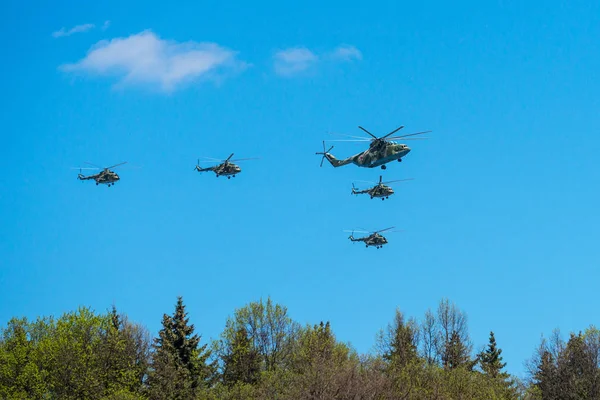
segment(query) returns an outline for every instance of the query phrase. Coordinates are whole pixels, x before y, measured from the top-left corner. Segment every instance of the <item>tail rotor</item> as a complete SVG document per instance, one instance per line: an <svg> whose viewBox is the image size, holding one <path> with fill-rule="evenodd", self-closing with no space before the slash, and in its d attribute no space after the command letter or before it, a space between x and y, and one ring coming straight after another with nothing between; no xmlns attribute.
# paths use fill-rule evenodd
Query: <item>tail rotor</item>
<svg viewBox="0 0 600 400"><path fill-rule="evenodd" d="M317 152L314 154L321 155L322 155L321 164L320 162L320 167L322 167L323 162L326 157L327 153L328 153L332 150L334 146L332 146L327 150L325 150L325 143L323 140L323 152Z"/></svg>

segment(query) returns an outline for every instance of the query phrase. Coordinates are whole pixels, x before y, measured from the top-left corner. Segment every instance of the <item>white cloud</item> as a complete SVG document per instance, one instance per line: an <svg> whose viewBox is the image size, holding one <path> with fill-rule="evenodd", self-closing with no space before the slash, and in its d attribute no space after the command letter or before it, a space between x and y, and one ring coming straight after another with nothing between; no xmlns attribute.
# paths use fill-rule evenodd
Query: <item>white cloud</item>
<svg viewBox="0 0 600 400"><path fill-rule="evenodd" d="M89 50L87 56L74 64L67 64L59 67L65 71L117 76L121 78L119 85L136 84L150 84L168 92L173 90L183 83L203 78L217 79L217 70L235 71L245 68L246 64L236 59L236 53L213 43L203 43L191 42L181 43L161 39L151 31L145 31L126 37L100 41Z"/></svg>
<svg viewBox="0 0 600 400"><path fill-rule="evenodd" d="M74 27L67 31L64 27L59 30L52 33L52 36L55 38L69 36L75 33L80 33L88 31L94 28L96 26L93 24L81 24L83 25L78 25Z"/></svg>
<svg viewBox="0 0 600 400"><path fill-rule="evenodd" d="M278 52L274 55L275 71L278 75L289 76L299 73L306 70L318 61L318 57L311 51L305 48L299 47L283 50Z"/></svg>
<svg viewBox="0 0 600 400"><path fill-rule="evenodd" d="M353 59L362 60L362 54L356 47L349 45L341 45L334 50L331 54L331 58L342 61L350 61Z"/></svg>
<svg viewBox="0 0 600 400"><path fill-rule="evenodd" d="M104 30L108 29L108 28L110 25L110 21L108 20L106 20L103 25L101 29L104 31Z"/></svg>
<svg viewBox="0 0 600 400"><path fill-rule="evenodd" d="M299 47L291 48L277 52L274 56L274 65L275 71L278 75L288 77L296 75L306 70L320 62L322 60L332 62L341 62L352 61L353 59L362 60L362 53L356 47L349 45L341 45L330 52L326 52L321 55L316 54L310 50L304 47Z"/></svg>

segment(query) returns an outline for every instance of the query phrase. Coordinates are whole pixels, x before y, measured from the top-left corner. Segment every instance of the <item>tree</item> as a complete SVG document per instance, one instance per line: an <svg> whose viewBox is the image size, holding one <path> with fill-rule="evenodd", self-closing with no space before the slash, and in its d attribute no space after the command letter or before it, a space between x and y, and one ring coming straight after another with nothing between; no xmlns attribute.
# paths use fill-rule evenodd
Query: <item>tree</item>
<svg viewBox="0 0 600 400"><path fill-rule="evenodd" d="M490 333L489 341L487 349L479 354L479 360L482 370L492 378L505 378L509 375L501 371L506 365L506 363L502 363L501 349L497 347L495 337L492 330Z"/></svg>
<svg viewBox="0 0 600 400"><path fill-rule="evenodd" d="M149 360L149 340L148 335L144 328L139 325L130 323L125 316L118 314L115 306L113 306L107 317L103 338L99 346L98 354L105 390L106 395L130 393L139 393L142 387L144 377L146 373Z"/></svg>
<svg viewBox="0 0 600 400"><path fill-rule="evenodd" d="M225 352L222 356L223 368L222 378L225 385L230 386L234 385L239 382L250 384L254 384L259 380L260 374L260 356L249 337L245 327L241 326L235 333L234 339L229 343Z"/></svg>
<svg viewBox="0 0 600 400"><path fill-rule="evenodd" d="M461 337L457 331L453 331L451 335L450 340L446 345L442 357L443 366L447 369L454 369L460 367L465 367L468 369L472 369L476 362L471 360L468 347L463 343Z"/></svg>
<svg viewBox="0 0 600 400"><path fill-rule="evenodd" d="M393 323L388 326L385 331L380 331L378 338L378 344L384 360L393 368L401 368L418 358L417 349L419 335L418 324L413 320L405 321L404 316L401 311L397 308Z"/></svg>
<svg viewBox="0 0 600 400"><path fill-rule="evenodd" d="M422 356L430 366L436 364L439 360L438 348L440 347L439 342L440 338L437 329L435 317L431 310L427 310L420 330L422 338Z"/></svg>
<svg viewBox="0 0 600 400"><path fill-rule="evenodd" d="M320 325L308 326L300 331L297 345L294 350L290 364L291 378L291 383L286 391L290 398L320 399L346 398L346 394L352 390L351 380L358 361L352 354L349 348L344 344L337 342L328 321L324 324L321 320Z"/></svg>
<svg viewBox="0 0 600 400"><path fill-rule="evenodd" d="M42 399L47 390L44 371L40 367L36 349L37 342L31 338L31 324L24 318L20 319L14 318L9 321L0 338L0 398L15 398Z"/></svg>
<svg viewBox="0 0 600 400"><path fill-rule="evenodd" d="M152 356L152 368L149 378L149 385L150 397L154 399L192 399L201 391L212 374L211 366L206 363L210 354L205 345L199 346L200 336L194 333L194 325L189 323L181 295L179 295L173 317L163 314L162 328L159 332L159 336L153 345L154 352Z"/></svg>
<svg viewBox="0 0 600 400"><path fill-rule="evenodd" d="M437 312L438 337L437 344L437 350L438 356L445 368L454 368L460 365L472 363L471 368L475 364L470 361L469 355L472 347L468 333L467 320L467 316L456 307L454 303L450 303L448 299L442 299L439 304Z"/></svg>
<svg viewBox="0 0 600 400"><path fill-rule="evenodd" d="M224 349L230 347L238 332L243 326L251 340L254 348L260 354L261 362L261 371L272 371L285 365L290 358L299 329L299 325L288 316L287 308L278 304L274 304L269 297L265 303L262 299L257 302L252 302L242 308L235 310L233 318L228 318L225 329L218 344L221 354Z"/></svg>

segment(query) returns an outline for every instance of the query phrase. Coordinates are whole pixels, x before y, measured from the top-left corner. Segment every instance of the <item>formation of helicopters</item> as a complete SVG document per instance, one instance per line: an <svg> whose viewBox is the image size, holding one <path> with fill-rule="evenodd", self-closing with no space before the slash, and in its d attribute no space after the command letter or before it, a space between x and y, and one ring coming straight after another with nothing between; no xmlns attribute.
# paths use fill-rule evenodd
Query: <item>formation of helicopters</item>
<svg viewBox="0 0 600 400"><path fill-rule="evenodd" d="M381 137L377 137L361 126L358 126L362 130L372 137L341 135L353 138L349 140L331 140L335 141L356 142L370 142L369 148L362 152L341 160L331 154L332 146L327 150L323 140L323 151L315 154L322 155L321 168L325 159L335 168L349 164L353 164L359 167L370 168L380 167L385 171L387 163L394 161L401 162L403 157L407 155L411 150L407 145L396 143L395 140L410 140L427 139L413 137L432 131L426 131L398 136L391 136L405 127L402 126ZM77 178L81 180L94 180L96 185L105 184L110 187L120 180L119 175L111 170L128 162L124 162L103 168L91 163L84 162L93 167L78 167L80 171ZM206 172L211 171L215 173L216 177L225 176L229 179L242 172L241 167L236 162L247 160L253 160L258 158L232 159L233 153L227 159L221 160L205 157L204 160L219 163L210 167L200 168L200 158L194 170L200 172ZM393 229L394 227L384 229L371 232L363 230L358 231L353 230L349 238L352 242L363 241L367 247L372 246L378 249L389 242L381 233ZM368 194L372 200L376 197L385 200L394 194L394 190L387 185L391 183L412 180L412 178L383 182L381 174L378 183L368 189L360 190L353 185L351 194ZM102 170L98 173L86 176L82 174L82 169L91 170ZM368 236L357 238L353 237L355 232L368 233Z"/></svg>
<svg viewBox="0 0 600 400"><path fill-rule="evenodd" d="M427 139L422 137L417 138L415 137L432 131L426 131L397 136L391 136L405 127L402 126L381 137L377 137L361 126L357 127L367 133L371 138L358 136L342 135L352 138L351 140L331 140L334 141L357 142L370 142L369 148L360 153L351 156L345 159L338 159L329 152L333 149L332 145L327 151L325 141L323 141L323 152L316 152L317 155L322 155L320 167L325 159L335 168L350 164L353 164L359 167L370 168L381 167L382 170L388 169L386 164L393 161L401 162L403 157L407 155L411 150L406 144L400 144L395 142L395 140L416 140ZM379 249L389 242L381 233L394 228L392 227L381 230L372 232L366 231L351 231L349 238L352 242L363 241L367 247L372 246ZM406 179L382 182L383 177L380 175L379 182L374 186L364 190L357 190L353 183L352 194L356 195L361 194L368 194L371 199L377 197L383 200L387 199L394 194L394 190L386 184L413 179L411 178ZM359 238L354 238L354 232L360 232L367 233L370 235Z"/></svg>

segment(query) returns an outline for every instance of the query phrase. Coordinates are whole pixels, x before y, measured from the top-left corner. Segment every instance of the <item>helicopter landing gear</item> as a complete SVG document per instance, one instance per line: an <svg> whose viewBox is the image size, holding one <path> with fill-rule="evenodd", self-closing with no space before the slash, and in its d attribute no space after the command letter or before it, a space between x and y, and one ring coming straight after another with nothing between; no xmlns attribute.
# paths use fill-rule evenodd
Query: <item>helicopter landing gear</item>
<svg viewBox="0 0 600 400"><path fill-rule="evenodd" d="M382 197L382 201L384 201L386 199Z"/></svg>
<svg viewBox="0 0 600 400"><path fill-rule="evenodd" d="M383 170L385 170L387 168L386 165L382 165L381 168Z"/></svg>
<svg viewBox="0 0 600 400"><path fill-rule="evenodd" d="M96 185L99 185L98 181L97 183L96 181Z"/></svg>
<svg viewBox="0 0 600 400"><path fill-rule="evenodd" d="M402 162L402 159L400 158L399 157L398 162Z"/></svg>
<svg viewBox="0 0 600 400"><path fill-rule="evenodd" d="M366 248L368 248L369 247L367 243Z"/></svg>
<svg viewBox="0 0 600 400"><path fill-rule="evenodd" d="M232 177L228 176L227 179L230 179Z"/></svg>

